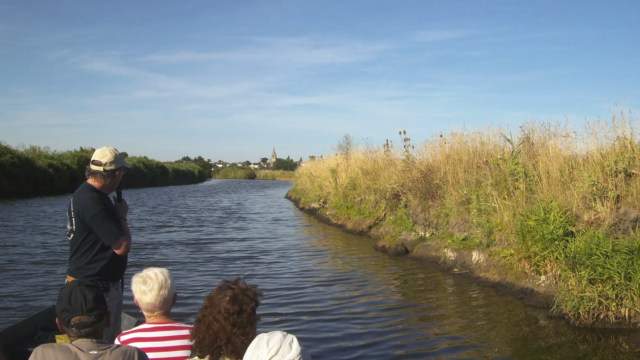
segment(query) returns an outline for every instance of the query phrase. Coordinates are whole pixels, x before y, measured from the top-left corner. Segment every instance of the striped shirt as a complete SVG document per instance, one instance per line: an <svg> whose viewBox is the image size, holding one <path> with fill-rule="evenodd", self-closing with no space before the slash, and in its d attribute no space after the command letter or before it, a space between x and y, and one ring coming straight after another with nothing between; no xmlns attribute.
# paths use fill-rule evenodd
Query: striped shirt
<svg viewBox="0 0 640 360"><path fill-rule="evenodd" d="M175 322L162 322L160 323L146 323L127 331L122 332L115 340L115 344L120 344L133 346L138 348L145 352L150 359L177 360L182 360L186 359L190 356L191 350L190 332L191 326Z"/></svg>

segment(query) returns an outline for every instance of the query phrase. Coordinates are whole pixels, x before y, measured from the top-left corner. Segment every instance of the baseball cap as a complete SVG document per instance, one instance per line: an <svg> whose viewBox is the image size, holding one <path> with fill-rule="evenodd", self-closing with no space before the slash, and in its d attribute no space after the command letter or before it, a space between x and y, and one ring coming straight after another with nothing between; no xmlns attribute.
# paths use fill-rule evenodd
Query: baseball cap
<svg viewBox="0 0 640 360"><path fill-rule="evenodd" d="M66 328L70 329L81 330L86 329L102 321L108 313L108 306L104 295L101 289L94 285L76 280L66 283L60 291L56 304L56 315L61 325ZM72 319L79 316L85 316L90 318L88 321L71 323Z"/></svg>
<svg viewBox="0 0 640 360"><path fill-rule="evenodd" d="M116 148L106 146L98 149L93 153L90 163L90 168L93 170L105 171L118 169L124 167L131 168L131 166L124 158Z"/></svg>

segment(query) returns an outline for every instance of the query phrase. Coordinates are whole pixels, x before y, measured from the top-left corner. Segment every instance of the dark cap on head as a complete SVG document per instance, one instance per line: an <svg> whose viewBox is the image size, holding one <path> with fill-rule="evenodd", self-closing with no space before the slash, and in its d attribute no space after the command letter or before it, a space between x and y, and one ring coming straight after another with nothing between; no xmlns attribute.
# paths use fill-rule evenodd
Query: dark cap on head
<svg viewBox="0 0 640 360"><path fill-rule="evenodd" d="M56 305L56 313L58 320L63 327L70 329L81 330L86 329L102 321L108 313L108 306L104 295L101 289L94 285L75 280L65 284L60 291ZM72 319L79 316L89 317L88 321L70 323Z"/></svg>

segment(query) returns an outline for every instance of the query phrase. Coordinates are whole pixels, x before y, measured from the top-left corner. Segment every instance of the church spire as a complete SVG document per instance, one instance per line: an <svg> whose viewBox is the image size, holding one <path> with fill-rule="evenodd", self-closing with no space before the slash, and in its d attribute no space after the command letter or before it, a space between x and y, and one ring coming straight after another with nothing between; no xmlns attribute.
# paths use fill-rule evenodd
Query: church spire
<svg viewBox="0 0 640 360"><path fill-rule="evenodd" d="M274 145L272 153L271 158L269 161L270 166L273 167L277 159L276 150L275 152L275 147Z"/></svg>

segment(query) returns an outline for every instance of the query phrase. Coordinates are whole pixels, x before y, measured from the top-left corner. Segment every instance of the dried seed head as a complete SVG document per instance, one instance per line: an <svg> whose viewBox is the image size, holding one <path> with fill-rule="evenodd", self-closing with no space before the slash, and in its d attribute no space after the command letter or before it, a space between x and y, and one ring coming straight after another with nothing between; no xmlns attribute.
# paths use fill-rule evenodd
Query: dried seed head
<svg viewBox="0 0 640 360"><path fill-rule="evenodd" d="M406 130L403 130L403 134L406 135Z"/></svg>
<svg viewBox="0 0 640 360"><path fill-rule="evenodd" d="M399 135L402 135L402 131L399 131Z"/></svg>

